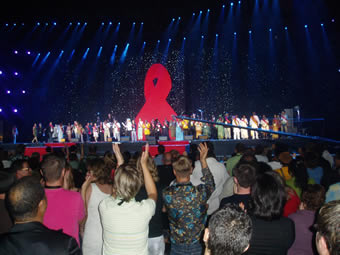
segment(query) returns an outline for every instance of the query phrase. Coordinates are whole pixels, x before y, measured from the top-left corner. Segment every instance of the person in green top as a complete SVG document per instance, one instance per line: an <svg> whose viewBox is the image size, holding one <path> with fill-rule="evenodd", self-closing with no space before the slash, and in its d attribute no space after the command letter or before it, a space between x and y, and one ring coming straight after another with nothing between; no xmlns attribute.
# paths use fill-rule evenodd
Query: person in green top
<svg viewBox="0 0 340 255"><path fill-rule="evenodd" d="M224 127L221 125L216 125L217 130L218 134L218 139L223 139L224 137ZM219 115L219 117L217 121L218 123L222 123L224 122L222 116L223 115Z"/></svg>
<svg viewBox="0 0 340 255"><path fill-rule="evenodd" d="M243 154L246 149L246 146L242 143L237 143L235 147L235 155L227 160L226 164L226 168L229 175L229 176L233 176L232 171L232 170L236 165L239 161Z"/></svg>

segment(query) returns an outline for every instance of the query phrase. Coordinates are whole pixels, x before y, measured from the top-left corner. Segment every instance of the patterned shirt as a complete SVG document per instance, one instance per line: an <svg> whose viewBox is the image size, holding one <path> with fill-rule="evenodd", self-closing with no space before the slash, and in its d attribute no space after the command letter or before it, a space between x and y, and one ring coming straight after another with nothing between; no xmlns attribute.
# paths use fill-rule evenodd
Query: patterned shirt
<svg viewBox="0 0 340 255"><path fill-rule="evenodd" d="M202 232L204 229L207 218L207 201L215 189L215 185L213 176L208 167L201 170L203 174L201 178L202 184L195 186L190 182L186 183L178 183L176 182L172 185L164 189L163 194L163 198L164 204L167 210L170 225L171 239L172 243L190 244L199 242Z"/></svg>

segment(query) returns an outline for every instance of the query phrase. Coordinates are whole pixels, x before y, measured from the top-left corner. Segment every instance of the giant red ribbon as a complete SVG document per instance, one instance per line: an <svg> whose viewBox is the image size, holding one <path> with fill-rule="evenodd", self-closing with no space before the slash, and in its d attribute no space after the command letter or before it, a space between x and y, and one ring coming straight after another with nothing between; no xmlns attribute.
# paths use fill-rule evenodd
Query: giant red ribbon
<svg viewBox="0 0 340 255"><path fill-rule="evenodd" d="M163 65L159 64L153 64L149 69L146 75L144 83L144 93L146 102L138 114L135 120L137 124L140 117L143 121L148 120L149 122L153 119L157 119L162 122L166 119L171 120L173 115L175 116L177 115L170 105L167 103L166 99L171 89L172 85L171 78L167 70Z"/></svg>

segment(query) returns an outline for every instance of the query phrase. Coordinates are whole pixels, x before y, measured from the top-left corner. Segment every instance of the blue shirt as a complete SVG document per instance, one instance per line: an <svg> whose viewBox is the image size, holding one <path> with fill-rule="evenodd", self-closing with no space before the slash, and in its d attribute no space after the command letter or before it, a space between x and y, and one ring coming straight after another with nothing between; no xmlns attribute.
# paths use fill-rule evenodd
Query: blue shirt
<svg viewBox="0 0 340 255"><path fill-rule="evenodd" d="M321 180L323 176L323 168L319 166L318 167L311 169L312 168L307 168L307 170L309 178L313 179L314 180L316 184L320 184Z"/></svg>

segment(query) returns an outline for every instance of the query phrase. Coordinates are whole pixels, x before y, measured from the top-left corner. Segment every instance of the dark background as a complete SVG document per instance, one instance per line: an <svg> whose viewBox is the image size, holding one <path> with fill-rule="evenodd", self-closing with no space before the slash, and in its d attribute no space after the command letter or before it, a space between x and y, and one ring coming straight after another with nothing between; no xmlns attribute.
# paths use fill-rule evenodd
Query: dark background
<svg viewBox="0 0 340 255"><path fill-rule="evenodd" d="M337 1L307 0L243 0L240 5L235 1L75 1L16 2L10 1L0 9L0 70L4 71L0 78L0 106L3 110L0 117L5 123L5 141L10 140L10 129L14 123L19 127L19 141L30 141L32 123L41 121L45 126L49 121L67 123L76 120L83 122L95 121L98 114L103 118L110 112L121 121L136 115L144 103L143 85L146 72L153 63L160 62L166 66L172 78L172 90L166 99L178 114L197 112L201 108L207 117L211 114L219 115L225 112L249 116L252 111L270 116L284 109L299 106L301 110L301 117L307 121L302 123L307 134L340 139L338 128L340 124L339 112L340 58L340 19ZM81 36L71 36L77 22L88 23ZM171 19L181 17L177 30L168 30ZM130 45L124 64L118 61L128 41ZM191 25L194 12L196 18L202 9L201 22L195 26ZM115 45L117 45L117 53L113 66L109 62ZM62 49L64 53L54 71L50 71ZM44 65L39 68L39 63L47 52L51 53ZM85 62L78 68L86 48L90 50ZM164 54L169 38L172 38L166 59ZM132 23L136 22L133 37L129 37ZM122 23L118 33L115 37L114 31L118 22ZM37 53L41 53L39 61L31 67ZM142 34L138 36L140 22L144 22ZM62 36L69 23L73 23L66 35ZM103 49L100 58L96 56L101 45ZM105 36L108 21L113 23ZM75 52L71 60L66 61L74 48ZM140 54L144 40L146 44L143 54ZM14 71L20 72L18 78L12 75ZM38 21L42 24L32 32ZM221 19L222 4L226 5ZM218 33L218 43L215 47L216 33ZM157 39L161 41L156 52ZM18 50L20 54L14 55L13 50ZM209 19L205 18L209 7ZM183 37L187 38L183 49ZM18 107L19 113L11 112ZM11 95L6 94L7 89L11 90ZM26 54L27 49L31 51L31 55ZM57 26L50 26L55 21ZM303 28L306 23L309 29ZM312 121L308 119L323 119Z"/></svg>

